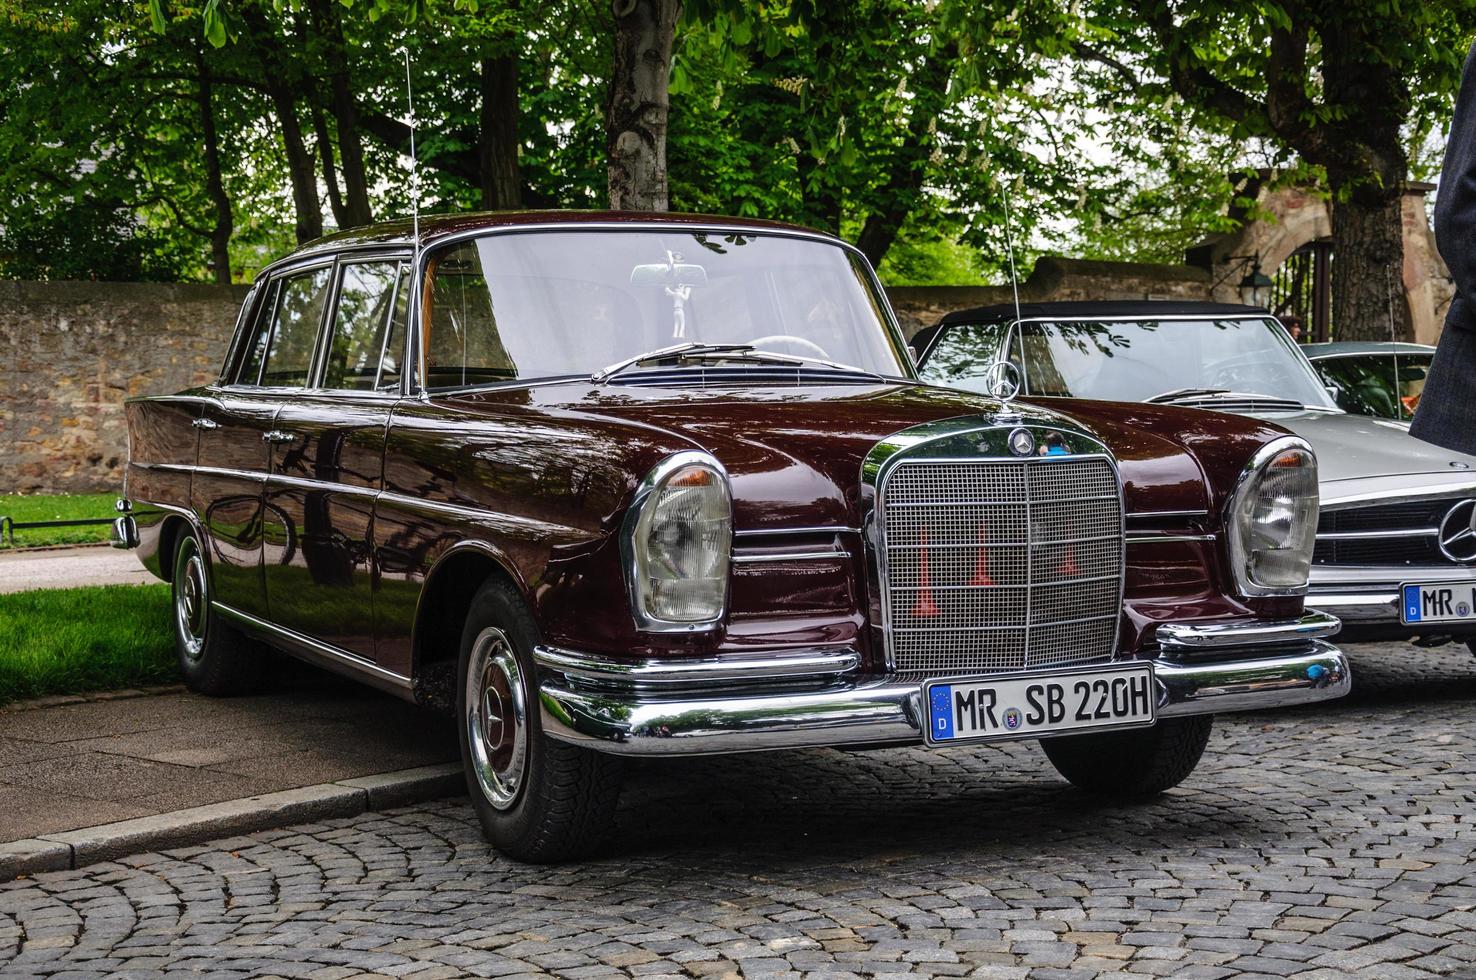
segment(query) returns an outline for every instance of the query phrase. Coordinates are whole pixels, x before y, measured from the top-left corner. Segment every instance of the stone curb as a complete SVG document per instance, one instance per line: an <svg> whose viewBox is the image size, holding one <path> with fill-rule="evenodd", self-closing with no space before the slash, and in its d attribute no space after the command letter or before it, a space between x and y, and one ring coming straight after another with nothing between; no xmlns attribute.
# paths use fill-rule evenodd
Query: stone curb
<svg viewBox="0 0 1476 980"><path fill-rule="evenodd" d="M295 824L356 815L464 793L463 771L459 763L447 763L305 787L7 843L0 843L0 882L35 873L67 870L136 853L187 846L222 837L246 834Z"/></svg>

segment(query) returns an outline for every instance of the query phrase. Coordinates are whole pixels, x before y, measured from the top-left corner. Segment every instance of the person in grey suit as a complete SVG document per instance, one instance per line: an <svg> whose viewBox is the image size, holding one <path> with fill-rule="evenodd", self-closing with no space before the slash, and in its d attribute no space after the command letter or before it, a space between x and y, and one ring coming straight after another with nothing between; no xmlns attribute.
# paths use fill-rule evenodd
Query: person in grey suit
<svg viewBox="0 0 1476 980"><path fill-rule="evenodd" d="M1434 229L1440 254L1450 270L1456 290L1411 429L1411 434L1435 445L1467 453L1476 453L1476 46L1472 47L1464 66L1434 208Z"/></svg>

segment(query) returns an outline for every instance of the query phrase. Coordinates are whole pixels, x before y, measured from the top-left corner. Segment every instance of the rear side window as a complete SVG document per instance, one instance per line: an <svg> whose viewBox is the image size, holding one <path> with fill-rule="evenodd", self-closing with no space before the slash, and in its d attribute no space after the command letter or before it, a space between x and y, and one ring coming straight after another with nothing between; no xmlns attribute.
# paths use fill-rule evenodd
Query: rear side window
<svg viewBox="0 0 1476 980"><path fill-rule="evenodd" d="M313 354L329 291L331 268L326 266L283 279L277 286L271 316L265 323L265 329L251 350L238 381L243 384L258 384L268 387L303 387L308 384Z"/></svg>
<svg viewBox="0 0 1476 980"><path fill-rule="evenodd" d="M403 344L403 312L406 307L403 298L397 295L401 288L401 264L393 262L363 262L344 265L332 333L332 340L322 386L331 389L370 391L386 387L382 368L389 368L389 387L397 388L399 351L389 349L392 343Z"/></svg>

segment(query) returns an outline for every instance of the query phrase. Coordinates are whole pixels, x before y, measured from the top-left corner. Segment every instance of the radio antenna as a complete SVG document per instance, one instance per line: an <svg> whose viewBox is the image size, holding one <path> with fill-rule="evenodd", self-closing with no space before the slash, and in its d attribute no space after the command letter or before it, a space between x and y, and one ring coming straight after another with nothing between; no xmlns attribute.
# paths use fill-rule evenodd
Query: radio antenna
<svg viewBox="0 0 1476 980"><path fill-rule="evenodd" d="M410 149L410 184L412 215L412 229L417 260L418 260L419 238L418 216L419 206L419 189L418 166L415 139L416 120L413 102L413 89L411 77L411 62L408 48L402 48L405 67Z"/></svg>
<svg viewBox="0 0 1476 980"><path fill-rule="evenodd" d="M1013 242L1012 215L1012 206L1008 183L1004 183L1003 187L1005 207L1005 228L1010 275L1016 323L1020 322L1021 316L1018 282Z"/></svg>

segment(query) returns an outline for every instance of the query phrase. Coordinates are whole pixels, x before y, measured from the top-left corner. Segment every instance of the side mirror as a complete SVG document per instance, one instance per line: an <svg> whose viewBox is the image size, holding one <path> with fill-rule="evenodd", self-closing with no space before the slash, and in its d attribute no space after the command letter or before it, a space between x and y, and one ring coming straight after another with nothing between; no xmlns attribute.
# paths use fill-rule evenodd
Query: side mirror
<svg viewBox="0 0 1476 980"><path fill-rule="evenodd" d="M629 280L632 285L643 286L704 286L708 283L705 267L696 264L676 263L653 263L637 265L633 268Z"/></svg>

